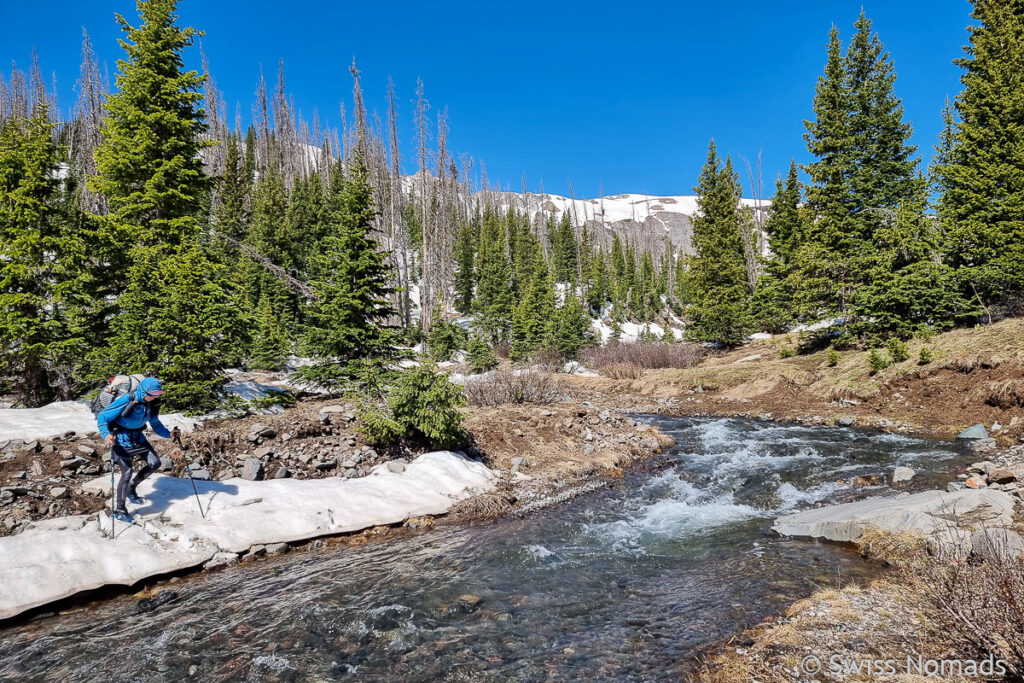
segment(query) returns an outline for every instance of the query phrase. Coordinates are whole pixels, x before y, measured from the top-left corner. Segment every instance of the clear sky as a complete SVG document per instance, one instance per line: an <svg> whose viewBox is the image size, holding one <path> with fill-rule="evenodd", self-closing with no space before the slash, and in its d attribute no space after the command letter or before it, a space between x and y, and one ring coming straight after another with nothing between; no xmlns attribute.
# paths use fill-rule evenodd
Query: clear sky
<svg viewBox="0 0 1024 683"><path fill-rule="evenodd" d="M708 2L423 2L296 2L181 0L178 23L200 27L212 75L228 104L230 121L238 102L247 123L261 64L270 85L275 81L278 61L284 59L286 86L303 115L311 119L314 108L333 125L339 124L339 101L352 99L348 64L355 58L362 72L368 107L384 113L387 78L393 77L399 97L401 138L411 160L414 91L417 77L422 78L434 112L449 110L450 148L485 162L489 178L519 190L524 173L529 187L567 195L570 179L577 197L620 193L691 194L712 136L722 152L754 161L761 149L767 188L792 159L807 161L802 121L810 116L814 85L823 67L829 27L835 23L847 39L862 5L894 60L898 76L896 86L926 162L938 133L944 97L958 94L960 72L950 61L962 54L971 6L966 0L808 0ZM88 29L99 58L113 73L120 54L115 11L138 24L134 0L0 0L0 72L13 61L27 71L33 46L48 80L56 79L62 109L71 105L80 62L81 28ZM192 48L187 60L198 67L198 48Z"/></svg>

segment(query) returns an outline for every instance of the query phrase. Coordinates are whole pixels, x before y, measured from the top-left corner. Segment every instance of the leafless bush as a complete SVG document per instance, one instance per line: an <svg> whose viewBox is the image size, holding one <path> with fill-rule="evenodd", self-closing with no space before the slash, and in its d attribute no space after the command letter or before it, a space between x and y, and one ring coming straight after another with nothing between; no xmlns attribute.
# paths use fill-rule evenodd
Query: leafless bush
<svg viewBox="0 0 1024 683"><path fill-rule="evenodd" d="M642 375L644 369L634 363L614 363L605 365L600 368L602 374L611 379L639 379Z"/></svg>
<svg viewBox="0 0 1024 683"><path fill-rule="evenodd" d="M606 375L605 368L611 365L631 364L644 369L671 368L687 368L695 366L708 351L704 346L690 344L672 344L640 341L628 343L613 340L604 346L587 348L580 352L580 360L585 365L599 370Z"/></svg>
<svg viewBox="0 0 1024 683"><path fill-rule="evenodd" d="M499 369L478 377L467 378L464 391L468 404L478 406L494 406L508 404L547 404L558 400L563 394L560 383L554 376L548 373L528 370L513 370Z"/></svg>
<svg viewBox="0 0 1024 683"><path fill-rule="evenodd" d="M969 554L959 549L930 555L922 551L912 552L905 558L896 562L903 589L920 610L935 632L935 636L959 658L979 660L991 656L1006 663L1008 671L1007 680L1024 681L1024 571L1017 556L1019 539L1015 534L998 528L972 534L972 549Z"/></svg>

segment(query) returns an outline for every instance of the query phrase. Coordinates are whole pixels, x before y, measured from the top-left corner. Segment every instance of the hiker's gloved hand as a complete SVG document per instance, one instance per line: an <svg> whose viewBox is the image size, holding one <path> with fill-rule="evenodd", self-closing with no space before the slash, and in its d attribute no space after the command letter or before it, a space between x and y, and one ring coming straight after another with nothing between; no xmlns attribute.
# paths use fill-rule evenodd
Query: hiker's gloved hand
<svg viewBox="0 0 1024 683"><path fill-rule="evenodd" d="M116 438L114 434L108 434L105 440L108 445L112 447L116 444Z"/></svg>

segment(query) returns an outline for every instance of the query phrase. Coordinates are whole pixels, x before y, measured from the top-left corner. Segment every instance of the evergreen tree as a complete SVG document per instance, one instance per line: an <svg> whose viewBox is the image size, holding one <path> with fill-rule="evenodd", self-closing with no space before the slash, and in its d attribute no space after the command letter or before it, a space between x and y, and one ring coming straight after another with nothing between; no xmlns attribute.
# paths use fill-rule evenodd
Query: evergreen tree
<svg viewBox="0 0 1024 683"><path fill-rule="evenodd" d="M743 245L740 231L739 186L729 158L722 168L713 140L709 146L709 153L696 187L698 211L693 220L692 244L695 252L686 275L692 301L686 310L690 320L686 333L693 341L707 341L736 344L742 341L749 325L748 316L749 293Z"/></svg>
<svg viewBox="0 0 1024 683"><path fill-rule="evenodd" d="M42 405L56 397L70 400L85 343L91 340L80 316L85 295L84 262L86 243L68 207L63 203L57 171L62 152L53 141L53 127L46 102L38 102L29 120L17 115L0 122L0 350L0 380L10 380L10 389L28 406Z"/></svg>
<svg viewBox="0 0 1024 683"><path fill-rule="evenodd" d="M486 342L481 336L474 333L469 335L467 346L467 356L466 360L470 367L472 373L479 373L486 372L498 366L499 362Z"/></svg>
<svg viewBox="0 0 1024 683"><path fill-rule="evenodd" d="M284 368L289 349L289 344L285 329L277 315L273 310L268 296L264 296L261 300L256 313L256 323L257 327L248 364L251 367L264 370L276 371Z"/></svg>
<svg viewBox="0 0 1024 683"><path fill-rule="evenodd" d="M383 254L372 236L374 209L366 166L359 155L346 177L339 166L331 176L340 179L333 185L329 205L329 234L319 241L310 267L315 275L311 283L317 297L308 310L309 329L306 347L316 360L315 364L299 369L300 377L332 390L344 389L354 384L371 384L377 381L384 363L397 357L394 331L384 323L394 313L389 302L389 272Z"/></svg>
<svg viewBox="0 0 1024 683"><path fill-rule="evenodd" d="M556 227L552 221L549 225L552 235L552 267L554 271L554 279L559 282L576 283L577 270L579 263L579 247L576 240L575 232L572 226L568 212L564 212L562 217Z"/></svg>
<svg viewBox="0 0 1024 683"><path fill-rule="evenodd" d="M92 188L106 197L116 228L126 233L130 245L177 245L198 233L200 204L211 182L204 172L200 151L212 143L200 139L206 128L201 106L203 77L194 71L184 71L183 51L201 33L193 28L180 28L175 24L177 0L141 0L137 3L142 25L134 28L120 15L115 15L127 39L119 40L127 59L118 60L117 92L107 97L103 131L103 143L95 150L99 175L90 179Z"/></svg>
<svg viewBox="0 0 1024 683"><path fill-rule="evenodd" d="M499 343L508 339L513 311L513 292L510 286L512 271L507 255L505 237L502 224L492 209L484 214L477 265L478 278L477 297L474 305L479 326L491 343Z"/></svg>
<svg viewBox="0 0 1024 683"><path fill-rule="evenodd" d="M514 361L524 360L548 342L555 311L555 300L554 285L548 267L542 256L538 255L531 284L525 295L515 309L512 324L512 343L510 358Z"/></svg>
<svg viewBox="0 0 1024 683"><path fill-rule="evenodd" d="M158 246L142 247L135 250L129 274L129 286L119 302L120 313L111 324L110 349L96 351L93 359L99 377L129 372L159 376L164 382L169 406L200 410L214 408L217 390L223 383L224 360L230 356L233 335L240 323L226 290L228 276L223 266L210 261L196 244L185 244L168 255Z"/></svg>
<svg viewBox="0 0 1024 683"><path fill-rule="evenodd" d="M853 307L854 318L850 332L876 341L892 337L905 339L917 333L942 331L971 312L969 304L960 294L956 286L953 270L938 258L940 251L940 236L935 222L924 214L925 200L922 192L915 203L903 206L876 233L874 241L874 256L868 282L856 294Z"/></svg>
<svg viewBox="0 0 1024 683"><path fill-rule="evenodd" d="M608 270L603 249L599 247L591 260L591 281L586 293L587 306L598 315L601 315L610 294L610 286Z"/></svg>
<svg viewBox="0 0 1024 683"><path fill-rule="evenodd" d="M454 305L457 311L463 314L467 314L471 311L474 294L475 280L474 260L475 256L475 231L471 222L465 221L459 229L454 249L455 271L455 280L454 284L455 296Z"/></svg>
<svg viewBox="0 0 1024 683"><path fill-rule="evenodd" d="M800 267L800 283L795 300L796 312L800 317L817 318L844 310L854 288L854 277L851 256L859 254L861 245L855 221L852 185L853 142L850 126L851 95L847 87L847 75L838 30L834 25L831 30L824 73L818 80L813 105L814 121L804 121L807 131L804 136L809 151L817 160L803 167L811 179L806 189L806 205L810 218L799 257Z"/></svg>
<svg viewBox="0 0 1024 683"><path fill-rule="evenodd" d="M977 23L969 28L969 42L965 55L954 62L965 71L961 79L964 86L955 103L957 114L947 161L939 169L943 186L940 210L949 238L947 254L966 293L986 304L1006 302L1024 293L1024 154L1024 32L1024 9L1020 1L973 0L972 18Z"/></svg>
<svg viewBox="0 0 1024 683"><path fill-rule="evenodd" d="M777 180L775 193L764 228L767 236L771 255L764 264L764 273L758 280L752 303L752 314L758 328L773 333L784 332L794 321L793 300L799 274L797 255L802 243L803 229L800 207L801 189L795 162L791 162L785 183L781 178Z"/></svg>
<svg viewBox="0 0 1024 683"><path fill-rule="evenodd" d="M556 311L551 332L551 346L562 358L574 359L579 351L595 341L590 329L591 322L580 299L571 292L567 292L566 300L563 306Z"/></svg>

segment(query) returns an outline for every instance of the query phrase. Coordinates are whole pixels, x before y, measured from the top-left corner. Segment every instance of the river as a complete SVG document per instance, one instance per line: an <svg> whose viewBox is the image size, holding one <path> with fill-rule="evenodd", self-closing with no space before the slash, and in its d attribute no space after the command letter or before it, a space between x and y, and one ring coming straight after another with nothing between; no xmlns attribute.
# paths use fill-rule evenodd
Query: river
<svg viewBox="0 0 1024 683"><path fill-rule="evenodd" d="M675 437L678 444L606 488L529 516L463 527L449 527L361 547L339 547L278 557L212 574L197 574L163 588L178 592L179 599L151 612L135 613L128 595L0 629L0 679L25 681L76 680L130 681L211 680L286 681L296 680L535 681L570 678L672 680L689 670L698 649L778 612L818 588L867 580L879 571L846 547L777 537L769 528L775 516L821 503L895 493L885 486L856 488L838 481L907 465L919 471L916 487L945 482L951 467L966 461L954 444L845 428L809 427L733 419L696 419L641 416Z"/></svg>

